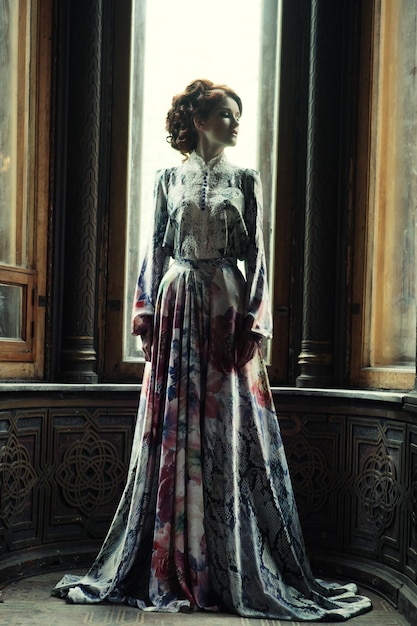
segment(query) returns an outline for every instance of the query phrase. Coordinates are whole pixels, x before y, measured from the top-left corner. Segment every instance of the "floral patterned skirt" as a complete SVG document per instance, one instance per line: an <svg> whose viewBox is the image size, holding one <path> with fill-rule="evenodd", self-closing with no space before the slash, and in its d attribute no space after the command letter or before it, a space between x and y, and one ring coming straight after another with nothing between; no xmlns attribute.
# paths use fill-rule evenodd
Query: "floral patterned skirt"
<svg viewBox="0 0 417 626"><path fill-rule="evenodd" d="M264 363L260 352L239 372L234 367L235 338L242 323L245 287L244 278L234 263L183 263L172 264L161 283L156 310L152 362L146 364L127 483L107 537L90 571L83 578L66 575L52 592L75 603L108 601L131 604L144 610L173 611L199 609L229 611L245 616L264 617L286 620L343 620L369 610L372 605L367 598L357 595L356 585L328 583L313 578L306 553L276 415Z"/></svg>

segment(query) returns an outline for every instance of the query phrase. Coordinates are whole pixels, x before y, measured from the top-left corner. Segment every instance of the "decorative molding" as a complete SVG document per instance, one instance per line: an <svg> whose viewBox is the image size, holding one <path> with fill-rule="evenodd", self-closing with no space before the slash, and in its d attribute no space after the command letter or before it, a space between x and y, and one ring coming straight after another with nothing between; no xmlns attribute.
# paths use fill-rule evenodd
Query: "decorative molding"
<svg viewBox="0 0 417 626"><path fill-rule="evenodd" d="M23 513L28 504L31 491L38 481L38 476L31 461L30 455L26 447L19 442L15 434L12 434L7 442L0 450L0 517L3 522L5 527L9 529L17 518L19 514Z"/></svg>
<svg viewBox="0 0 417 626"><path fill-rule="evenodd" d="M355 489L366 519L379 535L392 525L396 508L400 499L400 493L397 468L385 445L381 442L376 451L371 452L364 460L360 473L355 482Z"/></svg>
<svg viewBox="0 0 417 626"><path fill-rule="evenodd" d="M120 494L120 489L124 484L126 473L126 467L118 457L118 450L109 442L102 439L95 433L86 432L83 437L70 445L66 450L62 461L56 471L56 481L62 489L63 497L70 506L75 507L86 517L95 515L103 506L115 501L116 497Z"/></svg>
<svg viewBox="0 0 417 626"><path fill-rule="evenodd" d="M329 493L334 487L336 480L333 470L329 465L328 460L324 453L317 447L312 445L303 434L291 442L286 449L288 459L291 470L290 471L292 482L297 485L297 505L301 520L316 512L321 510L327 503Z"/></svg>
<svg viewBox="0 0 417 626"><path fill-rule="evenodd" d="M124 385L117 391L95 385L95 392L82 390L80 386L71 385L58 391L55 386L48 392L39 390L3 393L0 417L0 569L2 580L38 572L47 563L49 567L85 564L105 536L124 487L134 430L138 396L136 386L129 392ZM326 554L329 559L340 554L352 564L361 561L377 570L384 569L391 572L392 581L401 580L404 591L402 602L406 603L406 589L416 590L417 570L416 520L417 516L417 429L412 416L402 409L399 398L376 393L362 400L347 392L338 397L316 390L316 394L301 390L286 395L285 390L275 396L284 444L307 547L312 555Z"/></svg>

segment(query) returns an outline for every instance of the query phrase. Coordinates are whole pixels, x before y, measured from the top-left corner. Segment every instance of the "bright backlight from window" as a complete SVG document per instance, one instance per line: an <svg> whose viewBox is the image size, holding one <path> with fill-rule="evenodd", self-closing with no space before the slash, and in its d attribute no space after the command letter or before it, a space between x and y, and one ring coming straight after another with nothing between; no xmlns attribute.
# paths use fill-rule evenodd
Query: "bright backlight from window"
<svg viewBox="0 0 417 626"><path fill-rule="evenodd" d="M139 265L144 253L153 214L153 184L156 170L180 164L184 156L172 149L168 142L165 121L173 96L183 91L191 81L201 78L228 85L238 93L243 103L243 113L237 146L228 150L228 157L233 163L262 170L259 163L259 130L263 123L261 105L262 99L261 72L262 54L265 44L262 25L264 20L265 0L147 0L145 8L142 0L134 0L132 67L131 75L132 87L130 123L130 168L128 234L128 249L126 275L125 355L126 359L139 357L137 341L130 337L130 305ZM269 78L274 81L274 73Z"/></svg>
<svg viewBox="0 0 417 626"><path fill-rule="evenodd" d="M188 83L197 78L206 78L217 83L226 83L242 97L244 110L239 144L233 151L233 160L252 167L256 167L257 141L257 114L259 83L261 0L174 0L153 0L147 2L144 58L145 62L143 116L145 121L143 128L143 167L154 171L158 168L178 163L180 158L166 142L165 119L173 95L182 91Z"/></svg>

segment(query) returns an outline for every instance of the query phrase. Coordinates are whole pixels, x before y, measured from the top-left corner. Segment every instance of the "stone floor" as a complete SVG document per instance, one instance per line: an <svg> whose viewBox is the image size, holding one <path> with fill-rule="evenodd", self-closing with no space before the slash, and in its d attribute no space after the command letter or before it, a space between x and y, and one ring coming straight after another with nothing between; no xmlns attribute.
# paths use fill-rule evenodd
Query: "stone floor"
<svg viewBox="0 0 417 626"><path fill-rule="evenodd" d="M0 593L0 626L117 626L121 625L172 626L301 626L305 623L275 620L242 618L238 616L222 614L175 614L145 613L136 609L105 604L92 606L66 604L63 600L51 597L50 590L62 575L60 571L17 581L7 586ZM352 619L348 622L349 626L410 626L408 622L385 600L366 590L360 591L372 598L374 608L372 612ZM310 621L311 626L322 624Z"/></svg>

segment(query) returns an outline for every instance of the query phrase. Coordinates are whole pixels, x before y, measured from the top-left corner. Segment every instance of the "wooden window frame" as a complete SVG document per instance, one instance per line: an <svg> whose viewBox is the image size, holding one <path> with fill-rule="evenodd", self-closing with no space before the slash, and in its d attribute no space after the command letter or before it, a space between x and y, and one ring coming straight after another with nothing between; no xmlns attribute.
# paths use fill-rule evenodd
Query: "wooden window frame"
<svg viewBox="0 0 417 626"><path fill-rule="evenodd" d="M26 105L18 110L19 121L18 140L22 157L18 166L16 221L22 239L28 240L27 259L21 246L16 246L16 264L11 266L1 265L0 270L0 282L21 288L24 295L22 299L22 340L0 340L0 380L41 380L44 374L45 330L45 301L47 274L47 246L50 164L50 118L53 0L31 0L30 36L24 39L25 46L19 46L19 89L27 91L25 73L30 72L28 96L22 96ZM26 33L29 13L29 0L19 0L20 13L19 20L19 33ZM22 218L27 213L27 220Z"/></svg>
<svg viewBox="0 0 417 626"><path fill-rule="evenodd" d="M370 367L371 339L370 331L372 278L369 266L372 253L374 218L373 206L376 201L372 169L376 166L373 162L373 129L372 108L377 99L378 86L374 78L377 71L379 59L380 9L381 0L364 0L362 4L362 13L361 17L362 33L360 67L358 138L356 166L355 219L355 229L351 323L351 370L350 382L351 386L361 388L410 390L414 386L415 376L415 368L405 367Z"/></svg>
<svg viewBox="0 0 417 626"><path fill-rule="evenodd" d="M0 337L0 352L2 361L10 361L29 362L33 361L34 355L34 328L33 309L35 290L36 273L33 271L16 268L11 269L4 266L0 266L0 284L10 286L18 287L22 293L22 302L20 332L20 337L15 339L3 338Z"/></svg>
<svg viewBox="0 0 417 626"><path fill-rule="evenodd" d="M127 204L129 156L126 147L129 143L129 126L127 101L125 95L130 92L131 68L129 64L131 39L132 0L128 0L115 14L115 35L113 65L118 68L114 75L112 109L112 135L111 139L112 151L111 160L113 164L109 200L109 226L108 277L106 297L106 307L105 338L102 345L104 353L103 375L104 381L138 382L143 376L144 362L135 359L123 360L124 283L126 255ZM270 367L274 380L279 376L282 380L286 380L288 363L283 344L289 337L287 332L285 341L276 331L270 352ZM282 300L288 297L286 281L284 287L270 267L270 285L273 298L276 294ZM265 154L277 153L276 138L271 138L264 127L260 129ZM264 193L264 203L269 205L275 195L276 176L270 171L272 185L270 191ZM269 74L264 81L268 94L264 97L271 98L275 97L276 82L270 80ZM271 257L274 266L282 253L282 248L275 239ZM276 210L273 206L270 216L265 220L268 232L274 228L276 221ZM282 315L275 316L274 322L280 329L283 325ZM271 51L265 43L263 53L268 59ZM274 24L270 21L263 26L267 30L273 30ZM279 28L275 28L278 46ZM135 78L139 82L142 78L140 72ZM287 330L288 319L286 314L284 324ZM288 314L289 305L286 299L285 309ZM265 166L271 169L272 161L268 162ZM285 254L289 246L287 239L285 245ZM275 0L268 0L273 7ZM132 297L134 287L130 286ZM278 16L282 8L277 8ZM279 71L276 67L277 79Z"/></svg>

